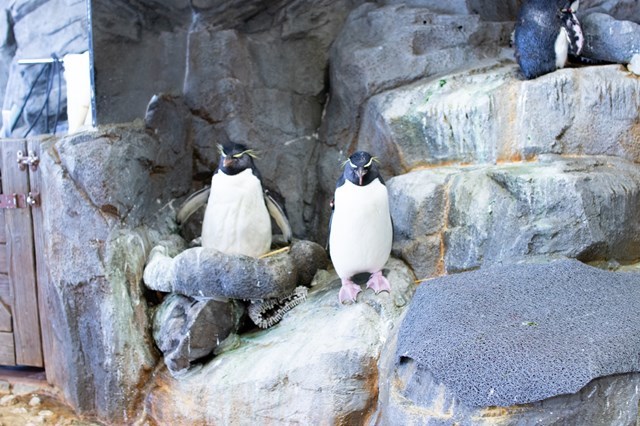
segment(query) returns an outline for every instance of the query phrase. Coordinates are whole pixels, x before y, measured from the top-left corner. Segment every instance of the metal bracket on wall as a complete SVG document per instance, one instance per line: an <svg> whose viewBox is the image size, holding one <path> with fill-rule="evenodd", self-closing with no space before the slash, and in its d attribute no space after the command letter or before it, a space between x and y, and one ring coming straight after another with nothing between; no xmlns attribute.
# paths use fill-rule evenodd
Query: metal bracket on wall
<svg viewBox="0 0 640 426"><path fill-rule="evenodd" d="M37 192L30 192L27 194L0 194L0 209L10 209L25 208L32 207L40 205L40 194Z"/></svg>
<svg viewBox="0 0 640 426"><path fill-rule="evenodd" d="M34 151L30 151L26 157L22 151L17 151L17 162L20 170L25 170L29 165L33 171L36 171L39 163L39 157L35 155Z"/></svg>

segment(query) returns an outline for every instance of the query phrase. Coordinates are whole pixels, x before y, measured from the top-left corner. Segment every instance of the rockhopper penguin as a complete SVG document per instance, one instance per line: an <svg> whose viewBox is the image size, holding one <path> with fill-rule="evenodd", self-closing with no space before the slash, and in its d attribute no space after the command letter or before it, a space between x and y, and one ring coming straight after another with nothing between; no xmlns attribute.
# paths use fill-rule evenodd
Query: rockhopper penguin
<svg viewBox="0 0 640 426"><path fill-rule="evenodd" d="M367 288L371 288L377 293L390 290L389 283L382 273L382 269L389 258L392 246L393 232L389 206L388 193L382 177L379 172L376 159L366 152L359 151L353 154L345 164L343 173L337 182L333 204L329 233L329 251L335 269L342 282L339 297L339 302L354 302L361 288L351 280L354 275L365 272L371 274L367 283Z"/></svg>
<svg viewBox="0 0 640 426"><path fill-rule="evenodd" d="M516 59L523 73L527 79L532 79L564 67L570 54L576 56L580 54L584 43L584 39L580 24L575 14L579 5L579 0L574 1L566 0L524 0L518 15L515 28L514 42Z"/></svg>
<svg viewBox="0 0 640 426"><path fill-rule="evenodd" d="M202 247L215 249L228 254L237 254L258 257L268 252L272 242L271 215L282 231L286 241L291 241L291 229L283 209L275 200L268 191L263 190L260 174L253 161L256 156L254 151L241 144L231 143L219 147L220 159L217 171L213 175L210 188L204 188L188 198L179 210L177 217L178 224L184 223L198 208L207 203L202 226L201 241Z"/></svg>

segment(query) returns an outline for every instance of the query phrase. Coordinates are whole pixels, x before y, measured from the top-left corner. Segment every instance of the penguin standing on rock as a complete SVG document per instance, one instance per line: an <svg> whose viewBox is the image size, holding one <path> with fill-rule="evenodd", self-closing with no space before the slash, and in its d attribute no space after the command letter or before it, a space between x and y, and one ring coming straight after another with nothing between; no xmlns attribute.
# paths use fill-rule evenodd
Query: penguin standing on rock
<svg viewBox="0 0 640 426"><path fill-rule="evenodd" d="M343 173L337 183L333 204L333 210L330 222L329 239L329 251L335 270L343 283L338 296L340 302L355 302L361 288L351 280L353 276L360 273L371 273L366 286L377 293L390 290L389 281L382 275L382 269L389 258L392 246L393 232L389 206L388 193L382 177L379 172L376 159L366 152L361 151L353 154L345 164Z"/></svg>
<svg viewBox="0 0 640 426"><path fill-rule="evenodd" d="M260 173L252 160L256 157L254 151L241 144L231 143L219 147L220 157L219 165L211 180L211 187L202 189L191 196L184 202L177 215L177 220L181 225L199 208L207 203L202 226L201 242L202 247L215 249L225 253L258 257L270 251L272 240L271 215L280 228L286 241L291 241L291 229L283 209L269 193L263 189Z"/></svg>
<svg viewBox="0 0 640 426"><path fill-rule="evenodd" d="M523 73L527 79L532 79L564 67L567 62L569 55L578 56L582 50L584 39L580 24L575 14L579 5L579 0L524 0L516 21L514 40L516 59Z"/></svg>

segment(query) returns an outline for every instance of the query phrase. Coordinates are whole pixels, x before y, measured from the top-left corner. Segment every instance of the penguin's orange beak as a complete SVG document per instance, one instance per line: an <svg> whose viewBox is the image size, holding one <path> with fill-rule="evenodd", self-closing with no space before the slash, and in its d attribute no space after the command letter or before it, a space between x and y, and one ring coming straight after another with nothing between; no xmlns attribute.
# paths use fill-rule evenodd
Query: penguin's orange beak
<svg viewBox="0 0 640 426"><path fill-rule="evenodd" d="M230 167L233 162L233 157L230 157L228 156L224 158L223 162L223 166L226 168Z"/></svg>

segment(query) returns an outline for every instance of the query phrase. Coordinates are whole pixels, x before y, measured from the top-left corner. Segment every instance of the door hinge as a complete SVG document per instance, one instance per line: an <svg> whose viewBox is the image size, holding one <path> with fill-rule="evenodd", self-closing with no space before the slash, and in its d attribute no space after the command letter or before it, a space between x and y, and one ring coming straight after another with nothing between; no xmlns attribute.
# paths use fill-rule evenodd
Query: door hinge
<svg viewBox="0 0 640 426"><path fill-rule="evenodd" d="M40 194L37 192L30 192L27 194L0 194L0 209L10 209L25 208L32 207L40 205Z"/></svg>
<svg viewBox="0 0 640 426"><path fill-rule="evenodd" d="M25 170L29 166L31 167L32 171L36 171L39 163L39 157L35 155L34 151L29 151L27 156L24 155L23 151L19 150L17 153L17 162L20 170Z"/></svg>

